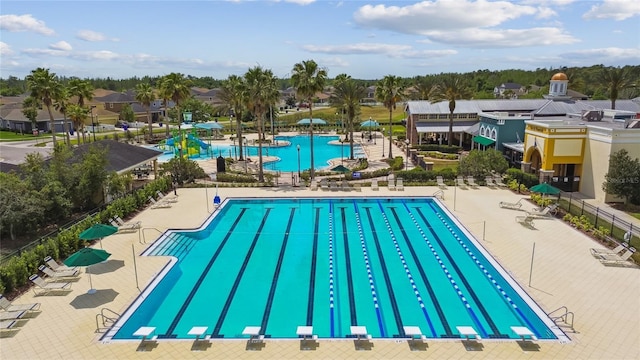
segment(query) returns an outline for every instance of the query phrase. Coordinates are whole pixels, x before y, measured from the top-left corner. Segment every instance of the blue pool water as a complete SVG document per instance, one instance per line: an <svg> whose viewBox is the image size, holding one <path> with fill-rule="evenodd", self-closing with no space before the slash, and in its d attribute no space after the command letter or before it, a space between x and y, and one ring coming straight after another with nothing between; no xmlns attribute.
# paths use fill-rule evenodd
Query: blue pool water
<svg viewBox="0 0 640 360"><path fill-rule="evenodd" d="M510 326L526 326L540 339L557 339L562 334L528 295L484 249L434 198L407 198L262 199L227 199L216 214L208 219L201 229L168 231L144 252L145 256L172 256L175 260L150 287L145 290L106 336L113 339L131 339L140 326L154 326L160 338L193 338L186 333L194 326L208 326L207 334L220 338L239 338L245 326L261 326L261 333L273 338L295 338L296 326L309 325L320 338L348 338L351 325L365 326L374 338L404 337L403 326L418 326L428 338L458 338L457 326L471 326L484 338L517 338Z"/></svg>
<svg viewBox="0 0 640 360"><path fill-rule="evenodd" d="M297 136L276 136L275 140L290 144L286 146L263 146L262 153L265 156L275 156L279 158L279 161L267 162L263 165L264 169L271 170L292 172L298 170L298 155L297 146L300 145L300 169L303 171L310 168L310 137L307 135L299 135ZM339 140L339 136L314 135L314 169L323 169L329 167L328 160L342 157L349 158L350 154L350 148L348 142L343 145L337 144L328 144L332 141ZM202 148L200 157L192 158L194 160L206 160L219 156L236 158L239 156L237 146L229 145L223 145L211 143L211 153ZM257 161L259 148L256 146L249 146L242 148L245 152L252 160ZM354 145L354 155L356 158L365 157L362 149L360 145ZM165 163L175 156L170 152L161 156L158 160Z"/></svg>

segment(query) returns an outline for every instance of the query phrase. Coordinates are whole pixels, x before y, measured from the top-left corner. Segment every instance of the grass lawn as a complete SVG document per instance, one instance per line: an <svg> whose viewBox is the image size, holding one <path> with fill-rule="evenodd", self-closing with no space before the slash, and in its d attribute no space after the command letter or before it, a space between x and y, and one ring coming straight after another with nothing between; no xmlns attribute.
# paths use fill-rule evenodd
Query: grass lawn
<svg viewBox="0 0 640 360"><path fill-rule="evenodd" d="M51 134L41 134L38 136L34 136L33 134L29 133L22 134L13 132L14 131L8 131L2 130L0 133L0 141L10 142L11 141L18 141L33 140L42 139L45 141L51 138Z"/></svg>

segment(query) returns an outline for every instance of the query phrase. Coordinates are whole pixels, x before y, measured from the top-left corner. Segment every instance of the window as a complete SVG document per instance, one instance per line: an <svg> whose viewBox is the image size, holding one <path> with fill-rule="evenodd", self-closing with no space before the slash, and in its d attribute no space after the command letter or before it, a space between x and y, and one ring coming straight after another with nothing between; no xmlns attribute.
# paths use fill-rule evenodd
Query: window
<svg viewBox="0 0 640 360"><path fill-rule="evenodd" d="M496 140L497 138L497 133L496 129L493 129L491 132L491 139Z"/></svg>
<svg viewBox="0 0 640 360"><path fill-rule="evenodd" d="M481 136L485 136L485 127L482 125L480 128L480 134Z"/></svg>
<svg viewBox="0 0 640 360"><path fill-rule="evenodd" d="M498 125L503 125L505 124L505 120L503 119L498 119L497 122Z"/></svg>

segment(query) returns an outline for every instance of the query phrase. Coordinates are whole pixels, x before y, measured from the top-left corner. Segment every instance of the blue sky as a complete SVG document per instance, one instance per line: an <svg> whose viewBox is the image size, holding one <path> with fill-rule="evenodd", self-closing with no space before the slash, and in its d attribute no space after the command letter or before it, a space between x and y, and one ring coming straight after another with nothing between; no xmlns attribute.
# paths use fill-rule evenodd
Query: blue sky
<svg viewBox="0 0 640 360"><path fill-rule="evenodd" d="M465 72L477 70L556 68L600 64L615 66L640 64L640 0L607 0L599 1L565 0L482 1L462 0L396 1L328 1L324 0L200 1L52 1L2 0L0 11L0 76L5 79L11 75L22 78L39 66L64 76L121 78L164 75L173 72L224 79L233 74L242 75L251 67L259 65L272 70L277 77L288 77L294 64L311 58L327 69L331 79L342 72L359 79L378 79L389 74L406 77L444 72Z"/></svg>

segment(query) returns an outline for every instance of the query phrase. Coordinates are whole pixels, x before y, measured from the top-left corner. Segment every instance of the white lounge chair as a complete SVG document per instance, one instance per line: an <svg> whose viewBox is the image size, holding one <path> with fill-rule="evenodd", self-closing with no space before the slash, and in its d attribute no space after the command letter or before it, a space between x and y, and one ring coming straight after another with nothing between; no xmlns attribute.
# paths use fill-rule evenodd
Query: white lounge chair
<svg viewBox="0 0 640 360"><path fill-rule="evenodd" d="M353 189L349 183L346 179L343 179L341 182L340 186L341 190L346 191L348 191L353 190Z"/></svg>
<svg viewBox="0 0 640 360"><path fill-rule="evenodd" d="M446 189L447 187L442 176L437 176L436 179L438 187L442 189Z"/></svg>
<svg viewBox="0 0 640 360"><path fill-rule="evenodd" d="M40 306L40 303L17 304L13 304L8 300L5 298L0 293L0 308L4 309L6 311L38 311Z"/></svg>
<svg viewBox="0 0 640 360"><path fill-rule="evenodd" d="M36 295L44 295L50 292L57 291L66 291L70 290L71 284L70 282L46 282L36 274L29 276L29 280L33 282L37 286L33 288ZM40 289L39 293L36 288Z"/></svg>
<svg viewBox="0 0 640 360"><path fill-rule="evenodd" d="M4 321L0 321L0 330L4 331L9 330L16 330L12 328L17 324L17 321L15 320L6 320Z"/></svg>
<svg viewBox="0 0 640 360"><path fill-rule="evenodd" d="M398 178L396 181L396 185L395 186L397 191L403 191L404 189L403 180L402 178Z"/></svg>
<svg viewBox="0 0 640 360"><path fill-rule="evenodd" d="M376 179L372 179L371 185L371 189L375 191L379 190L378 180Z"/></svg>
<svg viewBox="0 0 640 360"><path fill-rule="evenodd" d="M620 255L614 254L606 254L600 255L599 261L604 264L609 264L613 265L626 263L631 256L636 252L636 248L631 247L627 249L626 248L625 252Z"/></svg>
<svg viewBox="0 0 640 360"><path fill-rule="evenodd" d="M176 196L169 196L165 194L158 190L156 193L156 196L157 194L159 200L166 202L170 202L174 203L178 201L178 197Z"/></svg>
<svg viewBox="0 0 640 360"><path fill-rule="evenodd" d="M73 270L78 270L78 268L76 267L68 267L65 265L61 265L59 264L49 256L48 256L44 258L45 263L52 269L57 272L59 271L61 272Z"/></svg>
<svg viewBox="0 0 640 360"><path fill-rule="evenodd" d="M518 216L515 218L517 222L530 228L535 228L534 222L533 221L535 218L535 216L525 215L527 216Z"/></svg>
<svg viewBox="0 0 640 360"><path fill-rule="evenodd" d="M318 185L316 180L314 179L315 180L311 180L310 185L310 190L314 191L318 190Z"/></svg>
<svg viewBox="0 0 640 360"><path fill-rule="evenodd" d="M75 270L59 271L58 272L54 271L50 268L44 265L40 265L38 269L41 271L51 279L54 281L58 281L61 279L70 278L74 278L78 276L79 274L79 270Z"/></svg>
<svg viewBox="0 0 640 360"><path fill-rule="evenodd" d="M388 183L388 190L393 191L397 190L396 189L395 182L395 178L389 178Z"/></svg>
<svg viewBox="0 0 640 360"><path fill-rule="evenodd" d="M151 196L147 199L152 203L151 208L154 209L163 208L167 208L172 207L172 204L167 202L162 201L160 202L157 201Z"/></svg>
<svg viewBox="0 0 640 360"><path fill-rule="evenodd" d="M329 189L333 191L339 190L339 187L336 181L334 180L330 180L329 183Z"/></svg>
<svg viewBox="0 0 640 360"><path fill-rule="evenodd" d="M625 243L621 243L616 247L612 249L603 249L591 248L590 250L591 254L595 257L600 258L601 255L617 255L621 252L626 249L628 245Z"/></svg>
<svg viewBox="0 0 640 360"><path fill-rule="evenodd" d="M23 318L23 317L26 313L27 312L23 310L21 311L4 311L0 312L0 321L9 320L15 320Z"/></svg>
<svg viewBox="0 0 640 360"><path fill-rule="evenodd" d="M322 179L320 182L320 186L321 190L329 190L329 184L327 180L326 179Z"/></svg>
<svg viewBox="0 0 640 360"><path fill-rule="evenodd" d="M532 209L531 211L527 211L527 215L536 217L541 218L549 218L554 216L557 212L558 204L551 204L540 210L536 209Z"/></svg>
<svg viewBox="0 0 640 360"><path fill-rule="evenodd" d="M455 181L457 186L461 188L467 188L467 184L465 182L464 178L462 176L458 176Z"/></svg>
<svg viewBox="0 0 640 360"><path fill-rule="evenodd" d="M498 186L495 182L494 178L490 176L486 176L485 179L486 186L492 188L496 188Z"/></svg>
<svg viewBox="0 0 640 360"><path fill-rule="evenodd" d="M475 182L475 178L472 176L468 176L467 179L467 183L468 183L470 187L475 188L479 188L478 184Z"/></svg>
<svg viewBox="0 0 640 360"><path fill-rule="evenodd" d="M520 198L517 202L513 203L501 201L499 204L499 207L503 208L507 208L517 210L521 208L522 206L522 202L523 198Z"/></svg>
<svg viewBox="0 0 640 360"><path fill-rule="evenodd" d="M118 226L123 228L124 229L132 228L135 229L141 228L142 223L141 221L137 221L129 223L127 223L121 218L117 215L113 217L113 218L118 225Z"/></svg>
<svg viewBox="0 0 640 360"><path fill-rule="evenodd" d="M498 176L495 176L494 179L495 184L499 186L500 187L507 187L509 186L502 181L502 177Z"/></svg>

